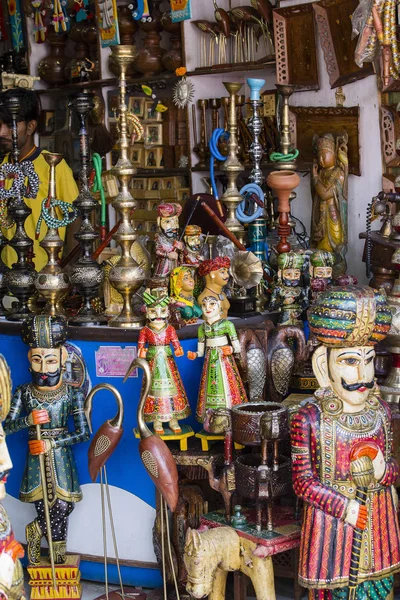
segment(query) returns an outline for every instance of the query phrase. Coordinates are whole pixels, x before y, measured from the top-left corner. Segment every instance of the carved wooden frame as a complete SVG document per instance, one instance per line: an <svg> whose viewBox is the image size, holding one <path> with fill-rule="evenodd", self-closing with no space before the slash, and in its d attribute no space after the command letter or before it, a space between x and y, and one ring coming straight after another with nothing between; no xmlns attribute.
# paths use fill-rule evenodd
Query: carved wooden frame
<svg viewBox="0 0 400 600"><path fill-rule="evenodd" d="M317 50L315 25L312 4L307 3L273 10L273 19L277 74L277 84L294 84L297 91L318 90L319 86ZM303 74L307 73L307 77L299 81L299 75L301 71L299 63L300 57L305 61L308 54L310 58L307 68L303 70ZM300 18L303 22L301 27L293 27Z"/></svg>
<svg viewBox="0 0 400 600"><path fill-rule="evenodd" d="M349 174L361 175L360 166L359 139L359 106L352 107L290 107L290 124L291 142L299 151L299 163L301 167L311 167L314 157L312 140L315 133L319 135L326 133L337 134L344 131L348 133L348 146Z"/></svg>
<svg viewBox="0 0 400 600"><path fill-rule="evenodd" d="M386 168L393 167L400 167L400 157L397 156L396 151L396 140L400 138L400 124L399 119L396 113L396 106L388 106L382 105L380 113L380 126L382 150L383 158Z"/></svg>
<svg viewBox="0 0 400 600"><path fill-rule="evenodd" d="M361 68L357 66L354 60L354 56L358 38L351 40L351 17L358 4L358 0L322 0L312 4L314 10L316 23L323 52L331 89L366 77L373 74L373 64L367 63Z"/></svg>

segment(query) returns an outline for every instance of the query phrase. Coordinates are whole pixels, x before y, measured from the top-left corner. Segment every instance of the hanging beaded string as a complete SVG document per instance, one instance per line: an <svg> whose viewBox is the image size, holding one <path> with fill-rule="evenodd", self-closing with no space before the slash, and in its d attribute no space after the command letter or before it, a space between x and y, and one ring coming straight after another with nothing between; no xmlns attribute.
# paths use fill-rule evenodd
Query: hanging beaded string
<svg viewBox="0 0 400 600"><path fill-rule="evenodd" d="M41 212L37 223L35 235L36 239L39 238L42 221L44 221L48 228L57 229L61 227L66 227L76 219L78 215L78 210L72 205L64 201L53 198L46 198L42 201ZM63 215L61 219L54 217L50 214L50 209L58 207Z"/></svg>

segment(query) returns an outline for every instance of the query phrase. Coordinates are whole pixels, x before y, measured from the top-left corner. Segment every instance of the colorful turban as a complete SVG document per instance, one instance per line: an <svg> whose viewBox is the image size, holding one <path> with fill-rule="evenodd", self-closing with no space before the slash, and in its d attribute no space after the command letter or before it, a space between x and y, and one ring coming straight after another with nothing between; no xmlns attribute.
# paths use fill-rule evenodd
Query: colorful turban
<svg viewBox="0 0 400 600"><path fill-rule="evenodd" d="M366 286L349 286L345 288L334 287L327 291L320 293L315 302L308 311L308 319L311 331L316 339L327 346L336 347L344 347L374 345L383 340L388 333L391 325L392 314L384 296L376 290Z"/></svg>
<svg viewBox="0 0 400 600"><path fill-rule="evenodd" d="M203 261L200 265L198 269L198 274L201 276L205 276L209 274L213 271L216 271L223 268L229 269L230 265L230 261L229 257L220 256L213 259L208 259Z"/></svg>
<svg viewBox="0 0 400 600"><path fill-rule="evenodd" d="M154 308L158 306L162 307L166 306L170 303L170 299L163 289L153 289L151 294L147 292L144 292L143 297L144 302L147 308Z"/></svg>
<svg viewBox="0 0 400 600"><path fill-rule="evenodd" d="M178 204L174 203L165 203L157 206L157 212L159 217L163 218L167 218L175 216L179 217L182 211L182 207Z"/></svg>
<svg viewBox="0 0 400 600"><path fill-rule="evenodd" d="M289 251L291 252L279 254L277 260L278 268L279 270L288 269L302 269L304 265L306 256L303 254L297 253L293 251Z"/></svg>
<svg viewBox="0 0 400 600"><path fill-rule="evenodd" d="M199 228L199 226L190 224L191 225L187 225L185 229L185 236L197 236L201 235L202 231L200 226Z"/></svg>
<svg viewBox="0 0 400 600"><path fill-rule="evenodd" d="M327 251L321 250L317 250L312 253L310 258L310 262L313 267L333 267L335 263L335 258L333 253Z"/></svg>
<svg viewBox="0 0 400 600"><path fill-rule="evenodd" d="M32 348L58 348L66 342L67 338L67 322L63 317L57 316L54 317L45 315L34 315L23 321L21 331L22 341L27 344Z"/></svg>

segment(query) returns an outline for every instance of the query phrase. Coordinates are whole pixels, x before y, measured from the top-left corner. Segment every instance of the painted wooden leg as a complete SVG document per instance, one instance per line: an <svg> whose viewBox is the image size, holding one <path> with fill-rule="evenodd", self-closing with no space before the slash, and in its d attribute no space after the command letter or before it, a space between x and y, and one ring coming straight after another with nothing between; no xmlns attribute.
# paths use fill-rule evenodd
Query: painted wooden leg
<svg viewBox="0 0 400 600"><path fill-rule="evenodd" d="M270 501L267 501L267 530L269 531L273 531L273 519L272 514L273 516L272 509L272 500L268 500Z"/></svg>
<svg viewBox="0 0 400 600"><path fill-rule="evenodd" d="M257 531L261 531L262 527L262 505L260 500L258 499L256 502L256 525Z"/></svg>
<svg viewBox="0 0 400 600"><path fill-rule="evenodd" d="M222 570L218 567L215 573L214 578L212 590L211 594L208 596L208 600L225 600L226 583L227 579L228 572Z"/></svg>
<svg viewBox="0 0 400 600"><path fill-rule="evenodd" d="M237 570L234 574L234 600L247 600L247 576L243 573Z"/></svg>
<svg viewBox="0 0 400 600"><path fill-rule="evenodd" d="M180 441L180 451L187 451L188 447L188 438L182 438Z"/></svg>
<svg viewBox="0 0 400 600"><path fill-rule="evenodd" d="M255 592L257 600L276 600L274 580L274 574L272 561L272 557L260 558L255 556L251 552L252 566L244 566L242 570L245 574L249 576L252 582ZM253 544L253 545L255 549L255 544Z"/></svg>

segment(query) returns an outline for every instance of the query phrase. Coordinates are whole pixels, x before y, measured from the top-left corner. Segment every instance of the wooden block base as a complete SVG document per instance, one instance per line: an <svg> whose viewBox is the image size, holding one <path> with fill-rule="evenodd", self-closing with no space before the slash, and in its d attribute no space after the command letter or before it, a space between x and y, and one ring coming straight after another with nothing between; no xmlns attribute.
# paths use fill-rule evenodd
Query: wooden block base
<svg viewBox="0 0 400 600"><path fill-rule="evenodd" d="M204 429L199 432L195 434L195 437L201 440L202 451L208 452L209 448L209 443L224 440L224 435L218 435L207 432ZM242 449L245 447L238 443L234 442L234 446L236 450Z"/></svg>
<svg viewBox="0 0 400 600"><path fill-rule="evenodd" d="M195 435L191 427L187 425L181 425L182 432L178 434L173 432L172 430L166 427L164 429L164 434L161 435L157 434L162 440L167 441L179 441L180 447L180 451L188 451L188 444L187 440ZM136 428L134 428L134 432L135 438L140 438L139 430Z"/></svg>
<svg viewBox="0 0 400 600"><path fill-rule="evenodd" d="M48 557L41 557L41 565L28 565L27 569L30 576L29 584L31 587L31 600L68 600L73 599L77 600L81 599L82 591L80 582L81 574L79 570L80 560L80 556L75 554L71 554L66 556L66 563L61 565L55 565L56 583L56 590L53 585L51 564Z"/></svg>

